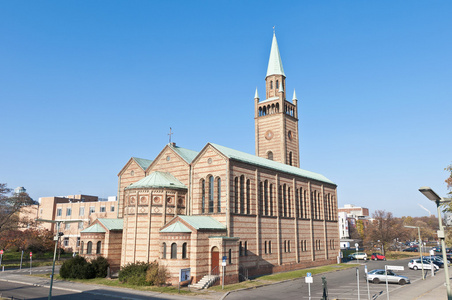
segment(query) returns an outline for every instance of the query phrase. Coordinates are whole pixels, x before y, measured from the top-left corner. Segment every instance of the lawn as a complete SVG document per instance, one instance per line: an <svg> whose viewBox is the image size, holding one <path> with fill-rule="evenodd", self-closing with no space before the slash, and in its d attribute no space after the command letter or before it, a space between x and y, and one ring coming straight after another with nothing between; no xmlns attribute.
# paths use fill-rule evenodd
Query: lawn
<svg viewBox="0 0 452 300"><path fill-rule="evenodd" d="M19 267L21 258L21 252L13 252L5 251L2 257L1 267L2 265L6 268L12 268ZM43 253L33 253L32 260L32 267L48 266L52 265L53 261L54 252L47 252ZM22 263L22 267L30 267L30 260L29 251L24 251ZM56 264L61 264L65 260L72 257L72 253L65 253L60 255L60 261L56 260Z"/></svg>

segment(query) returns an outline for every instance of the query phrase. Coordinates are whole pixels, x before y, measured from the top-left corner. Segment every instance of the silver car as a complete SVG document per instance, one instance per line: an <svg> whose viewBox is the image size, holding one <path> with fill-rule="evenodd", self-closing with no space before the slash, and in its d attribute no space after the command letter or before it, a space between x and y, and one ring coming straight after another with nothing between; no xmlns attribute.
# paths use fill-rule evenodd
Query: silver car
<svg viewBox="0 0 452 300"><path fill-rule="evenodd" d="M367 276L367 280L369 281L377 284L381 282L386 282L386 277L385 270L381 269L376 269L368 272ZM387 279L388 283L397 283L401 285L405 284L410 283L410 282L409 278L394 273L390 270L388 270L387 273Z"/></svg>

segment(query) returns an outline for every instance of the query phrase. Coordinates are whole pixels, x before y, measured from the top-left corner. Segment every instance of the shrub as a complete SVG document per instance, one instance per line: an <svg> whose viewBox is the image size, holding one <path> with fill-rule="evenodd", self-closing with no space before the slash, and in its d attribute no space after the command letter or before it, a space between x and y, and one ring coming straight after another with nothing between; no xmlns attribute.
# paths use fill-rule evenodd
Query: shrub
<svg viewBox="0 0 452 300"><path fill-rule="evenodd" d="M77 256L65 261L60 269L60 276L64 278L86 279L90 279L95 277L96 273L93 265L86 261L84 257Z"/></svg>
<svg viewBox="0 0 452 300"><path fill-rule="evenodd" d="M101 256L100 256L95 259L91 261L91 263L94 269L95 273L95 277L98 277L103 278L107 276L108 271L109 263L107 259Z"/></svg>
<svg viewBox="0 0 452 300"><path fill-rule="evenodd" d="M166 282L169 276L167 269L165 266L159 266L159 265L155 260L154 262L150 264L147 270L146 275L146 281L151 285L155 285L160 286L166 284Z"/></svg>
<svg viewBox="0 0 452 300"><path fill-rule="evenodd" d="M149 266L149 264L144 262L139 262L135 263L130 263L125 266L120 270L119 275L119 281L123 283L127 283L135 285L149 285L149 284L146 280L146 272Z"/></svg>

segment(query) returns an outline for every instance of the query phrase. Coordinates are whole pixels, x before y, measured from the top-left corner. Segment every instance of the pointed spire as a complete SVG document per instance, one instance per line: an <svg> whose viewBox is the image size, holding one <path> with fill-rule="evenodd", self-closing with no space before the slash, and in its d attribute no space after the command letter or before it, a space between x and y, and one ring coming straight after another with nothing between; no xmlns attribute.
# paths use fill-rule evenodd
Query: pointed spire
<svg viewBox="0 0 452 300"><path fill-rule="evenodd" d="M257 87L256 87L254 99L259 99L259 97Z"/></svg>
<svg viewBox="0 0 452 300"><path fill-rule="evenodd" d="M298 100L296 96L296 93L294 88L293 99L291 100Z"/></svg>
<svg viewBox="0 0 452 300"><path fill-rule="evenodd" d="M277 42L275 33L273 33L273 37L270 55L267 72L266 76L273 75L281 75L285 76L285 74L283 68L279 50Z"/></svg>

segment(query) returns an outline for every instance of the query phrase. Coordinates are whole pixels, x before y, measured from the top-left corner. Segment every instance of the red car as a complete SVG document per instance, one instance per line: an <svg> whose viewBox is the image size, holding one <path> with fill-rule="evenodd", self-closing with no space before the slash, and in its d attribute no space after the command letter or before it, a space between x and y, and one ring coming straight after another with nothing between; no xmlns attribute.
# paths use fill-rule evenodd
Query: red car
<svg viewBox="0 0 452 300"><path fill-rule="evenodd" d="M371 258L373 260L386 260L386 257L380 253L372 253Z"/></svg>

